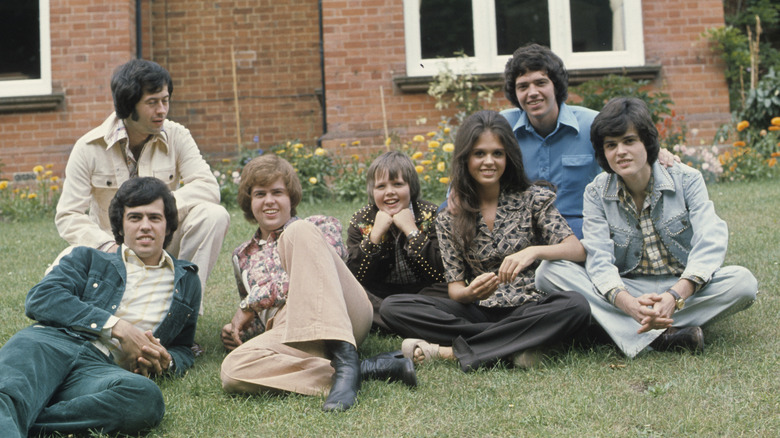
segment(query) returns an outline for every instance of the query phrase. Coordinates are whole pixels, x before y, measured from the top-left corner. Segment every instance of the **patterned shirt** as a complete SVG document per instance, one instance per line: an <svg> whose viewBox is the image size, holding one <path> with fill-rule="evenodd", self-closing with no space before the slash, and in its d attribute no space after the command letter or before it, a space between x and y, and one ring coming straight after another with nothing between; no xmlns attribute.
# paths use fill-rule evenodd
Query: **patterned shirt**
<svg viewBox="0 0 780 438"><path fill-rule="evenodd" d="M645 191L644 202L641 211L637 211L636 204L622 179L618 177L618 193L619 205L628 213L637 218L643 237L643 249L639 264L634 270L630 272L630 276L663 275L680 275L685 271L685 266L672 257L655 229L651 216L653 179L652 175ZM609 291L605 296L613 304L619 292L625 290L625 287L618 287ZM703 285L703 280L694 276L683 277L693 282L697 291Z"/></svg>
<svg viewBox="0 0 780 438"><path fill-rule="evenodd" d="M493 230L491 232L483 218L479 213L476 235L469 249L464 253L460 252L454 243L453 228L453 216L448 212L441 212L437 219L437 229L442 256L445 267L445 277L447 282L465 281L467 283L485 272L497 272L505 257L520 251L528 246L557 244L573 233L566 221L554 206L555 194L548 189L538 186L532 186L523 192L516 192L504 190L500 193ZM485 307L515 307L533 301L538 301L543 293L536 290L534 274L539 262L537 261L521 272L511 284L501 284L493 295L476 303Z"/></svg>
<svg viewBox="0 0 780 438"><path fill-rule="evenodd" d="M241 244L234 250L232 260L239 294L241 299L245 299L248 306L258 314L253 327L249 332L259 333L264 331L265 323L275 312L285 304L289 286L289 276L283 268L278 250L278 239L288 225L297 220L302 220L297 217L293 217L284 226L281 231L271 233L266 240L262 240L259 228L251 239ZM346 258L346 251L342 239L342 228L340 223L336 218L318 215L302 219L312 223L320 229L326 241L334 247L341 258Z"/></svg>

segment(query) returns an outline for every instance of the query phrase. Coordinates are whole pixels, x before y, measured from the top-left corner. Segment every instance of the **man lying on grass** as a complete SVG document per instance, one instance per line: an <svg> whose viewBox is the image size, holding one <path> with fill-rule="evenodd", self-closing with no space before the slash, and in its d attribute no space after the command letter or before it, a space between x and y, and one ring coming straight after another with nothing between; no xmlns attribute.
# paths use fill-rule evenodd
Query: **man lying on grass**
<svg viewBox="0 0 780 438"><path fill-rule="evenodd" d="M25 314L38 322L18 332L0 350L0 428L4 437L26 437L30 433L70 433L90 431L131 434L156 425L162 420L165 410L162 390L148 377L166 375L182 375L195 361L192 349L201 297L201 288L195 264L173 258L164 249L178 225L176 201L164 182L152 177L131 178L121 186L110 204L109 213L113 235L120 246L116 252L108 253L87 247L77 247L28 292Z"/></svg>
<svg viewBox="0 0 780 438"><path fill-rule="evenodd" d="M542 291L577 290L589 300L593 317L629 358L649 347L656 350L685 349L699 353L704 345L702 325L743 310L754 302L757 291L757 280L747 269L739 266L723 266L729 234L726 223L716 214L700 172L678 162L668 168L658 164L658 134L645 103L637 98L616 98L607 103L591 126L591 141L599 164L605 171L587 186L584 196L583 245L588 253L585 268L569 262L543 262L537 273L537 285Z"/></svg>

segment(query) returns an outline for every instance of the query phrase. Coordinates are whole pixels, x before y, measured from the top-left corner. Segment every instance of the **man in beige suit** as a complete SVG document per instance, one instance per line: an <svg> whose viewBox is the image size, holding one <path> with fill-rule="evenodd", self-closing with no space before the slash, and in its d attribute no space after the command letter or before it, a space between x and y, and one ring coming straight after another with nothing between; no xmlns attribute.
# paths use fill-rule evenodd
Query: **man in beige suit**
<svg viewBox="0 0 780 438"><path fill-rule="evenodd" d="M173 84L170 74L161 66L151 61L134 59L118 67L110 81L115 110L102 124L79 139L74 146L67 164L62 194L57 207L55 221L59 234L72 246L86 246L113 253L118 246L111 232L108 214L109 203L123 182L138 176L151 176L162 180L173 191L179 213L179 228L174 235L168 249L173 256L198 264L202 289L205 293L206 279L215 264L230 221L228 213L220 204L219 186L190 133L184 126L167 119ZM62 254L70 252L68 247Z"/></svg>

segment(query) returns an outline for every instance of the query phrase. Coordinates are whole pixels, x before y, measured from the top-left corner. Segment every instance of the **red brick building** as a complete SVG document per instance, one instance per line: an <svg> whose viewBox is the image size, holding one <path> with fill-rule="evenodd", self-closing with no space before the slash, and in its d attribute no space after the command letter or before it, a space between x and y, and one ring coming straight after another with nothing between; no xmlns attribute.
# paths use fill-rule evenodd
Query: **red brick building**
<svg viewBox="0 0 780 438"><path fill-rule="evenodd" d="M678 114L684 115L690 129L698 130L698 139L710 140L719 125L729 120L728 94L720 60L700 34L707 28L724 25L722 0L583 0L536 2L532 12L508 0L274 0L118 0L6 0L0 7L0 16L7 16L4 28L18 22L39 31L39 39L3 39L5 53L18 54L38 50L37 66L7 64L0 76L0 177L9 179L40 164L53 163L55 174L61 174L74 141L113 111L108 79L116 66L137 55L158 62L171 72L175 86L170 117L188 127L209 159L235 156L240 141L247 148L264 147L296 138L310 145L320 140L326 148L360 139L360 147L346 147L348 154L383 145L385 117L389 130L403 137L432 130L441 115L425 91L430 78L438 71L436 55L462 47L471 55L471 68L487 81L499 84L507 53L529 39L550 45L571 71L573 83L612 72L648 79L671 96ZM494 102L496 110L509 106L500 89ZM427 117L428 125L417 125L416 120Z"/></svg>

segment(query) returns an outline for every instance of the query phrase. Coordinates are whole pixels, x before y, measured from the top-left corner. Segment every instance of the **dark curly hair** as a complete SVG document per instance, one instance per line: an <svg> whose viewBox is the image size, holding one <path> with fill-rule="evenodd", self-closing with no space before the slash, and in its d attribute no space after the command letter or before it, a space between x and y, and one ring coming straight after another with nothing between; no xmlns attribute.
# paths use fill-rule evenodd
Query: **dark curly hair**
<svg viewBox="0 0 780 438"><path fill-rule="evenodd" d="M520 108L515 89L516 78L529 72L544 71L553 84L558 108L568 99L568 73L564 66L563 61L548 48L537 44L528 44L516 50L511 59L507 62L504 73L505 79L504 91L507 98L515 107Z"/></svg>
<svg viewBox="0 0 780 438"><path fill-rule="evenodd" d="M647 160L650 165L657 160L660 148L658 140L658 133L646 104L643 100L636 98L618 97L610 100L597 115L592 123L590 132L591 142L595 152L595 156L600 167L609 173L614 173L605 157L604 144L605 137L616 137L625 134L631 127L635 129L647 152Z"/></svg>
<svg viewBox="0 0 780 438"><path fill-rule="evenodd" d="M175 198L167 185L159 179L152 177L138 177L130 179L121 185L111 201L109 207L109 218L115 241L119 244L124 243L123 227L125 208L141 206L150 204L158 199L162 199L164 206L164 214L166 221L166 234L163 244L163 248L167 247L178 227L178 212Z"/></svg>
<svg viewBox="0 0 780 438"><path fill-rule="evenodd" d="M118 67L114 72L110 83L117 118L124 119L128 118L134 113L136 104L140 101L144 93L158 93L166 86L170 96L173 92L173 85L171 77L168 71L157 63L141 59L134 59Z"/></svg>

